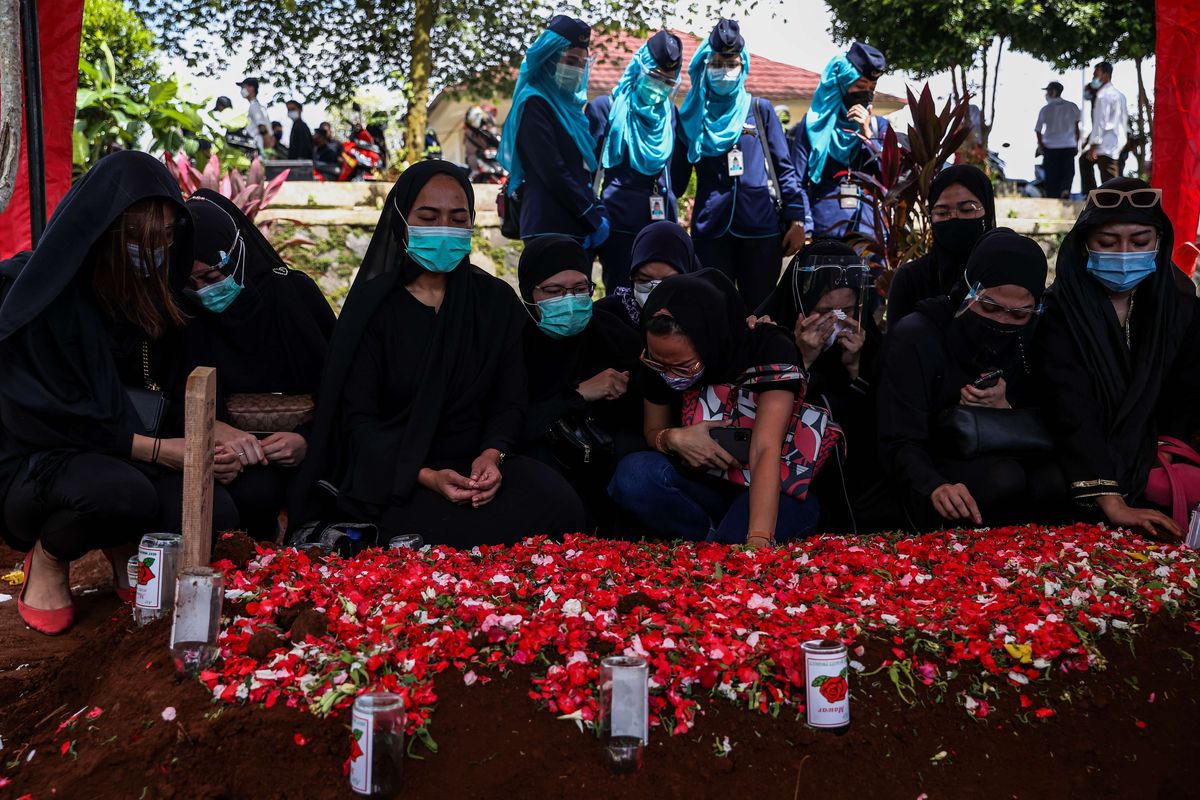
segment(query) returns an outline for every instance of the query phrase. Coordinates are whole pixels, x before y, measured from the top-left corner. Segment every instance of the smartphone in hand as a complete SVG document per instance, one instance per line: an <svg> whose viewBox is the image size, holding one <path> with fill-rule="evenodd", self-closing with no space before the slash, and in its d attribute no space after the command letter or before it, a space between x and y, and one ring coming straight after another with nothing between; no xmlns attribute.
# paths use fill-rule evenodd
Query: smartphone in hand
<svg viewBox="0 0 1200 800"><path fill-rule="evenodd" d="M750 445L752 433L752 429L748 428L728 427L726 428L715 428L709 431L711 437L727 452L736 460L744 466L748 465L750 460Z"/></svg>
<svg viewBox="0 0 1200 800"><path fill-rule="evenodd" d="M1003 376L1003 370L996 370L983 375L972 382L973 386L978 389L986 389L991 388L997 385L999 381Z"/></svg>

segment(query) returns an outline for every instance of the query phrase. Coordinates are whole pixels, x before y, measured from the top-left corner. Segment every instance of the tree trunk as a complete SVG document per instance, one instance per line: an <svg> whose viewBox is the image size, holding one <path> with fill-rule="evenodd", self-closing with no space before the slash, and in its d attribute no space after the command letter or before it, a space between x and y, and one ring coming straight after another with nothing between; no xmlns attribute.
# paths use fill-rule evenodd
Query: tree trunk
<svg viewBox="0 0 1200 800"><path fill-rule="evenodd" d="M1152 131L1153 119L1151 106L1147 95L1142 72L1143 59L1139 57L1134 59L1138 90L1137 107L1137 130L1141 138L1134 151L1138 166L1138 175L1146 175L1147 150L1152 138Z"/></svg>
<svg viewBox="0 0 1200 800"><path fill-rule="evenodd" d="M993 75L987 122L984 128L985 132L984 139L985 149L990 133L990 131L994 125L995 116L996 98L998 91L1000 66L1002 53L1005 45L1005 36L999 36L997 53L993 69Z"/></svg>
<svg viewBox="0 0 1200 800"><path fill-rule="evenodd" d="M433 57L431 41L431 31L438 12L438 0L415 0L412 40L410 49L411 71L406 118L405 159L411 163L423 158L430 82L433 66Z"/></svg>
<svg viewBox="0 0 1200 800"><path fill-rule="evenodd" d="M6 208L14 190L22 141L22 110L23 104L19 0L0 0L0 213Z"/></svg>
<svg viewBox="0 0 1200 800"><path fill-rule="evenodd" d="M949 71L952 82L952 99L957 103L965 93L965 88L960 89L956 69L952 66Z"/></svg>
<svg viewBox="0 0 1200 800"><path fill-rule="evenodd" d="M987 149L990 126L987 123L985 115L987 104L989 87L988 56L989 43L981 48L980 54L981 62L981 83L979 109L979 143L986 152Z"/></svg>

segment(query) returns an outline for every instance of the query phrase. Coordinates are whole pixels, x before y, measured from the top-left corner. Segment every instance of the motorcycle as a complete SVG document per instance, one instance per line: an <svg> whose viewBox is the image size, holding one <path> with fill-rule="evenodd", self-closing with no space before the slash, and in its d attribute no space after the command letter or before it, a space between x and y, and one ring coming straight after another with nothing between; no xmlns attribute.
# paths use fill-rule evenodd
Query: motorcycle
<svg viewBox="0 0 1200 800"><path fill-rule="evenodd" d="M314 168L314 179L320 181L354 182L380 179L379 170L384 166L384 157L380 148L366 129L355 125L351 138L341 144L340 170L336 177L324 173L320 170Z"/></svg>

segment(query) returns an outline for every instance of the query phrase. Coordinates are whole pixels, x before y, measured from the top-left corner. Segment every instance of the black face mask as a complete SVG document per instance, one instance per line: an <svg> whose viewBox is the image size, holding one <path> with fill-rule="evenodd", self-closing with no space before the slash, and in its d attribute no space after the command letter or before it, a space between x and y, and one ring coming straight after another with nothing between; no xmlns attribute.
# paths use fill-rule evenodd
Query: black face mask
<svg viewBox="0 0 1200 800"><path fill-rule="evenodd" d="M1007 372L1016 365L1022 354L1022 334L1031 326L999 323L969 309L962 316L955 319L951 326L951 334L948 339L953 357L969 373L981 373L1002 368Z"/></svg>
<svg viewBox="0 0 1200 800"><path fill-rule="evenodd" d="M872 103L875 95L874 91L859 91L855 92L850 92L845 95L844 100L847 110L855 105L860 105L867 109Z"/></svg>
<svg viewBox="0 0 1200 800"><path fill-rule="evenodd" d="M983 216L976 219L963 219L955 218L933 223L932 227L934 240L937 245L951 254L965 259L977 241L986 231L986 220Z"/></svg>

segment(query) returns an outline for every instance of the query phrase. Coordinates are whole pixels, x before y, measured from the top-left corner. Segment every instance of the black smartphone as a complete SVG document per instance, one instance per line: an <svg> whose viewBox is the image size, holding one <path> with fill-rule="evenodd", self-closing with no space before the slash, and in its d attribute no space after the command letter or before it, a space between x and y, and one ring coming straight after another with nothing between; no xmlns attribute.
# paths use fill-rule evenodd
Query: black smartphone
<svg viewBox="0 0 1200 800"><path fill-rule="evenodd" d="M748 465L750 458L750 446L752 430L748 428L727 427L710 429L710 436L727 452L742 465Z"/></svg>
<svg viewBox="0 0 1200 800"><path fill-rule="evenodd" d="M1003 370L996 370L983 375L971 383L976 389L987 389L996 386L1003 375Z"/></svg>

